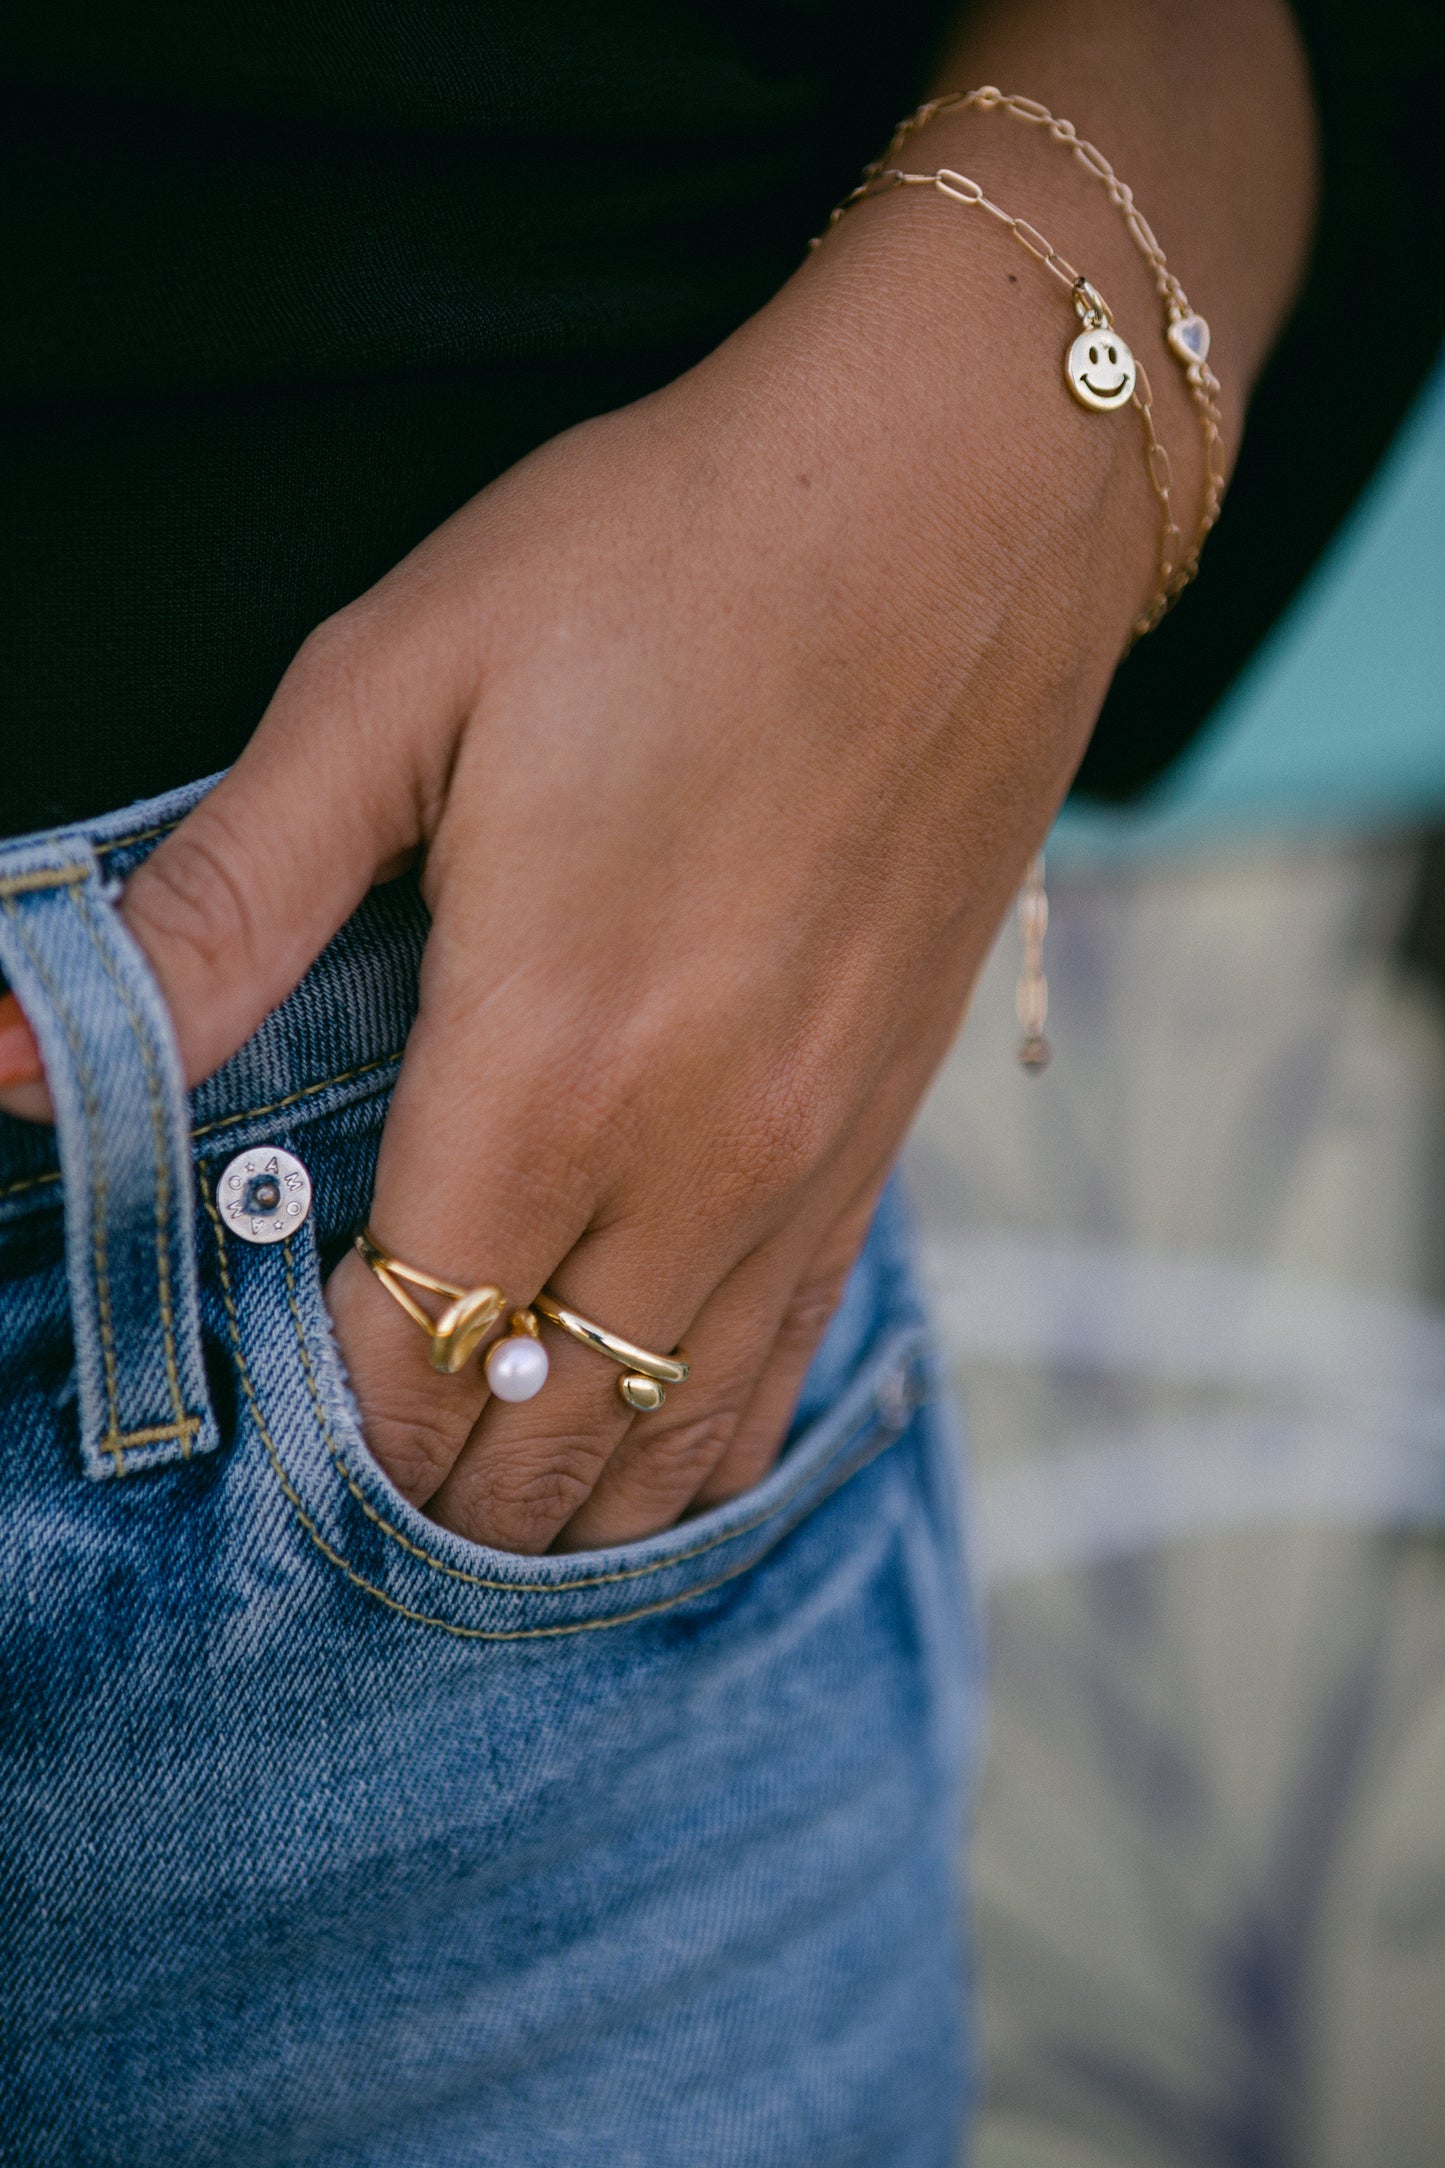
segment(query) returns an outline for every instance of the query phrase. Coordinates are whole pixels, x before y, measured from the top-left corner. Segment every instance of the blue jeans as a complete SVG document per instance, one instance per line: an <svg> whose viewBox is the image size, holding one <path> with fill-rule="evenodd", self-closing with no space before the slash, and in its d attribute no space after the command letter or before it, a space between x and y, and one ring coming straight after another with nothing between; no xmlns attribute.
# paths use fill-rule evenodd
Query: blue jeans
<svg viewBox="0 0 1445 2168"><path fill-rule="evenodd" d="M163 1005L112 907L116 888L196 790L0 851L0 963L40 1037L58 1113L55 1133L0 1118L0 1903L0 2156L25 2163L518 2168L945 2168L954 2159L967 2076L954 1864L975 1705L974 1645L961 1587L950 1452L895 1200L885 1204L808 1381L785 1455L756 1491L657 1537L598 1554L519 1558L462 1541L407 1505L369 1454L352 1413L321 1296L324 1275L366 1214L379 1133L413 1005L426 914L410 880L377 890L257 1036L186 1102ZM270 1245L239 1240L216 1202L229 1163L280 1145L306 1163L314 1200L304 1222Z"/></svg>

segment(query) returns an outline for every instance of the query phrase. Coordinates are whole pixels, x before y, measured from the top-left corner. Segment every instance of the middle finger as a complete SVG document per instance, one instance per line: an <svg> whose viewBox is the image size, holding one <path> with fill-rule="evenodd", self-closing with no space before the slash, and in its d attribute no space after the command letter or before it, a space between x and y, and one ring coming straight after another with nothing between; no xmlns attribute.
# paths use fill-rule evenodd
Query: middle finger
<svg viewBox="0 0 1445 2168"><path fill-rule="evenodd" d="M542 1332L551 1362L547 1383L536 1399L519 1404L488 1400L447 1477L427 1503L428 1515L466 1537L512 1551L539 1553L547 1548L588 1497L609 1460L639 1418L617 1392L622 1368L543 1322ZM545 1283L569 1306L638 1345L666 1355L682 1339L706 1292L707 1271L693 1249L690 1267L670 1272L656 1263L655 1252L639 1258L637 1234L620 1226L584 1235ZM689 1392L692 1380L670 1391Z"/></svg>

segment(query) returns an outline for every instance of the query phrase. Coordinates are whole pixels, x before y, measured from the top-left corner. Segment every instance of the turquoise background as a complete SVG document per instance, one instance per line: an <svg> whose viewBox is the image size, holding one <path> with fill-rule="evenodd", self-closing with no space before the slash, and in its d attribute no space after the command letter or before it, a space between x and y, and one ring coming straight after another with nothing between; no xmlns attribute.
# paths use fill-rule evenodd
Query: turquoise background
<svg viewBox="0 0 1445 2168"><path fill-rule="evenodd" d="M1442 359L1361 502L1295 604L1249 666L1185 759L1138 808L1106 811L1071 802L1061 816L1049 848L1061 862L1165 854L1254 833L1366 832L1425 825L1445 815L1445 364Z"/></svg>

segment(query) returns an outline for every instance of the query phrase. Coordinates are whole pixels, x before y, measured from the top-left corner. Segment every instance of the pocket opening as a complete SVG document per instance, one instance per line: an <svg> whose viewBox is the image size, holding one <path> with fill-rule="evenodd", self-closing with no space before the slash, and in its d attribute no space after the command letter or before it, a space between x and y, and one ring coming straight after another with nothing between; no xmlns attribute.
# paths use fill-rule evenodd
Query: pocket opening
<svg viewBox="0 0 1445 2168"><path fill-rule="evenodd" d="M401 1495L367 1449L332 1338L312 1229L268 1249L230 1244L203 1182L217 1252L219 1282L244 1419L257 1434L271 1473L311 1545L354 1586L409 1620L477 1640L535 1639L627 1624L675 1607L744 1573L833 1492L903 1434L933 1388L927 1335L916 1316L881 1320L850 1381L826 1411L809 1423L762 1483L740 1497L658 1535L607 1551L530 1557L491 1550L434 1525Z"/></svg>

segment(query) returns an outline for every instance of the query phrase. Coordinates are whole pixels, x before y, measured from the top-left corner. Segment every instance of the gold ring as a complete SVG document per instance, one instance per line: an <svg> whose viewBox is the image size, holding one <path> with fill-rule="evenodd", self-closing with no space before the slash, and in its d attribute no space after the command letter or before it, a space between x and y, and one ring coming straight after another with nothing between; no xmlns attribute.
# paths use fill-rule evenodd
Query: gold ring
<svg viewBox="0 0 1445 2168"><path fill-rule="evenodd" d="M404 1264L376 1242L367 1228L355 1237L354 1246L391 1297L430 1336L430 1359L433 1369L448 1376L457 1373L475 1352L481 1340L507 1309L506 1297L500 1288L490 1285L464 1289ZM447 1308L435 1319L408 1293L405 1283L447 1298Z"/></svg>
<svg viewBox="0 0 1445 2168"><path fill-rule="evenodd" d="M625 1374L618 1380L618 1393L626 1405L639 1412L650 1412L660 1407L665 1399L664 1387L684 1382L690 1374L691 1363L682 1349L676 1349L671 1356L653 1354L579 1315L545 1291L536 1297L532 1307L547 1321L579 1343L593 1349L620 1366Z"/></svg>

